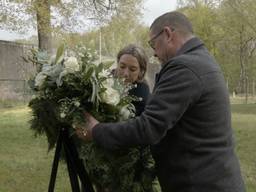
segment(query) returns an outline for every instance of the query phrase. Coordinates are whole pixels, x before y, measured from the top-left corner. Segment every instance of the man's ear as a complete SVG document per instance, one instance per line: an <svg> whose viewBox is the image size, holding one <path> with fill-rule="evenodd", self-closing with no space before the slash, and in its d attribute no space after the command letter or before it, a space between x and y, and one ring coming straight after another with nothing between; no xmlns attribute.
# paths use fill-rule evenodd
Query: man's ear
<svg viewBox="0 0 256 192"><path fill-rule="evenodd" d="M167 39L168 42L172 41L173 37L173 31L170 27L166 26L164 28L164 32L166 33Z"/></svg>

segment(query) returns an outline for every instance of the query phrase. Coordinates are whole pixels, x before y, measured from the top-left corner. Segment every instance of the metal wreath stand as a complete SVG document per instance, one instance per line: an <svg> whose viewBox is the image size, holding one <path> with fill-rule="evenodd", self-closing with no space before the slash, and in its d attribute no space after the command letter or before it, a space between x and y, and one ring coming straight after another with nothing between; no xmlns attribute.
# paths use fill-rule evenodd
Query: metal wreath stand
<svg viewBox="0 0 256 192"><path fill-rule="evenodd" d="M56 147L52 168L51 176L48 188L48 192L54 192L54 189L55 185L58 166L60 159L61 152L61 148L63 148L68 170L70 182L72 190L72 192L94 192L94 190L92 184L90 180L87 172L82 161L79 157L77 150L74 144L72 139L68 137L68 132L67 128L61 128L59 134L57 141ZM79 179L80 179L81 187L80 187L79 183Z"/></svg>

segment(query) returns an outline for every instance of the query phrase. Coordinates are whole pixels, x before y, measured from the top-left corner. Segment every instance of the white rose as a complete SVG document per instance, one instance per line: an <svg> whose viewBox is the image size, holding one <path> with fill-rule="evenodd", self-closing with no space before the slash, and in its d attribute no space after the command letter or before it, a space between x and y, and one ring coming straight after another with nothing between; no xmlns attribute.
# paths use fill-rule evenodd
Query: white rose
<svg viewBox="0 0 256 192"><path fill-rule="evenodd" d="M103 102L111 105L117 105L120 101L120 97L119 92L111 87L109 87L101 94L101 98Z"/></svg>
<svg viewBox="0 0 256 192"><path fill-rule="evenodd" d="M35 79L35 86L39 88L42 86L47 76L43 73L41 72L39 73L38 73Z"/></svg>
<svg viewBox="0 0 256 192"><path fill-rule="evenodd" d="M65 118L66 116L66 114L62 112L60 115L61 118Z"/></svg>
<svg viewBox="0 0 256 192"><path fill-rule="evenodd" d="M31 99L36 99L38 97L36 95L32 95Z"/></svg>
<svg viewBox="0 0 256 192"><path fill-rule="evenodd" d="M102 82L103 87L107 89L110 88L112 88L114 85L114 79L113 78L110 78L106 79L106 80Z"/></svg>
<svg viewBox="0 0 256 192"><path fill-rule="evenodd" d="M70 57L64 62L64 66L67 72L69 73L73 73L80 70L80 69L77 59L74 57Z"/></svg>
<svg viewBox="0 0 256 192"><path fill-rule="evenodd" d="M122 107L119 113L121 117L122 120L126 120L130 118L131 117L131 113L129 109L128 110L128 105L127 105L123 107Z"/></svg>
<svg viewBox="0 0 256 192"><path fill-rule="evenodd" d="M80 105L80 102L78 101L77 101L73 104L77 107L81 106Z"/></svg>

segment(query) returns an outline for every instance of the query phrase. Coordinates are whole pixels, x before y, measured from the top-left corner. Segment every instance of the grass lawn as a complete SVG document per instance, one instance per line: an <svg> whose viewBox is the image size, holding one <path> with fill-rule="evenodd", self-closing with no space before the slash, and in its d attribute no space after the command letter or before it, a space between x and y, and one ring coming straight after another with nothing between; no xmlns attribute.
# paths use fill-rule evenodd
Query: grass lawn
<svg viewBox="0 0 256 192"><path fill-rule="evenodd" d="M42 192L47 191L49 179L51 171L51 167L53 156L53 152L48 153L47 148L47 143L46 138L42 137L35 138L32 131L29 128L28 119L29 121L29 109L23 106L4 109L0 109L0 187L0 192L15 192L19 191L30 192ZM256 104L245 105L243 104L232 105L233 128L234 127L237 145L236 149L241 163L242 171L246 184L247 192L256 192L256 154L255 150L256 142ZM56 184L56 192L66 192L71 191L69 181L69 179L65 164L60 164Z"/></svg>
<svg viewBox="0 0 256 192"><path fill-rule="evenodd" d="M247 192L255 192L256 190L256 149L255 151L256 143L256 104L251 104L247 105L243 104L234 104L236 105L232 105L232 117L233 127L235 131L236 141L236 149L240 160L243 176L244 177L247 189Z"/></svg>
<svg viewBox="0 0 256 192"><path fill-rule="evenodd" d="M21 191L28 192L42 192L47 191L51 170L51 165L53 158L53 152L48 153L46 138L42 137L35 138L32 131L29 128L28 122L29 118L29 109L23 106L24 107L20 107L5 109L0 109L0 181L0 192L17 192ZM67 192L71 191L69 184L68 176L65 164L59 164L58 174L56 182L56 192Z"/></svg>

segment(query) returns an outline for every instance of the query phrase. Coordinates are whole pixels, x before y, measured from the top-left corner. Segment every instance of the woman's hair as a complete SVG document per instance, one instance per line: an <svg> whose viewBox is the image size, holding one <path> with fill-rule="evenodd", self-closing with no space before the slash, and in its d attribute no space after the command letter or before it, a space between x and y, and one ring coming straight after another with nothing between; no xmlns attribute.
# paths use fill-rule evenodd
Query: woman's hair
<svg viewBox="0 0 256 192"><path fill-rule="evenodd" d="M119 61L122 55L126 54L131 55L136 58L139 64L140 68L140 73L138 81L139 80L143 80L144 77L147 69L148 62L148 58L143 48L140 47L133 44L129 44L129 45L120 50L118 54L117 55L117 61L119 64Z"/></svg>

